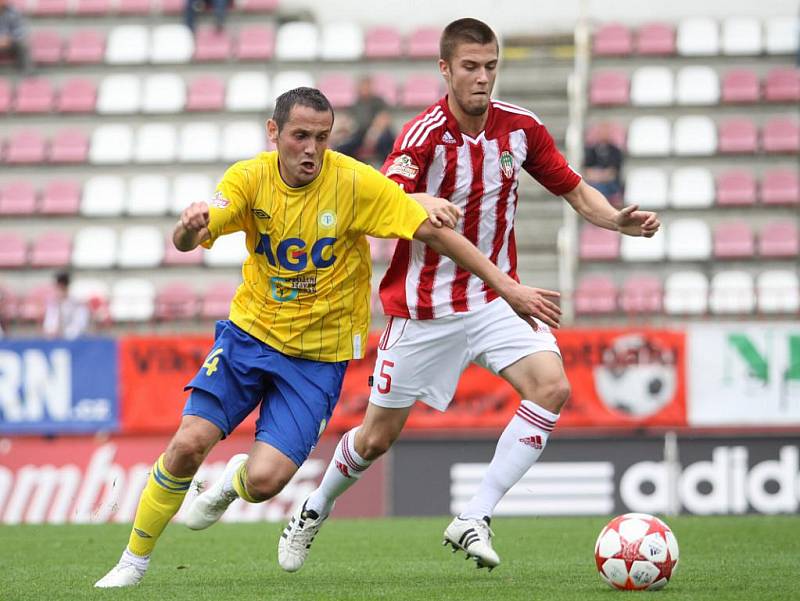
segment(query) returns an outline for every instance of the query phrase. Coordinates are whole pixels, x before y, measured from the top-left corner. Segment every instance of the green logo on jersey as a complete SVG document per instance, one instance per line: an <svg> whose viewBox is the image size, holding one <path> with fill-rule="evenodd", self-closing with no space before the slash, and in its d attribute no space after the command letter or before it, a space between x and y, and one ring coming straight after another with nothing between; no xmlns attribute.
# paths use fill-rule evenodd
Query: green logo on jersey
<svg viewBox="0 0 800 601"><path fill-rule="evenodd" d="M514 173L514 159L512 155L509 151L504 151L500 156L500 164L501 170L503 174L506 178L511 178Z"/></svg>

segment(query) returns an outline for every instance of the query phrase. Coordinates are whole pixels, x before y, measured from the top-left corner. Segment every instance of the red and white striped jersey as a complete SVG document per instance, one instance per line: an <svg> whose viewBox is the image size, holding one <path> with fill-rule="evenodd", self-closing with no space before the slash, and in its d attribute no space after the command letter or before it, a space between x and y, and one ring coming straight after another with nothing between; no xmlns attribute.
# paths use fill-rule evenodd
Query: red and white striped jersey
<svg viewBox="0 0 800 601"><path fill-rule="evenodd" d="M474 139L460 131L457 121L450 111L445 97L406 124L395 142L394 148L382 168L383 172L410 193L423 192L448 199L464 211L464 217L456 228L502 270L518 281L514 220L518 199L517 190L520 170L524 169L553 194L559 196L573 190L581 178L568 164L541 121L531 111L495 99L490 102L485 130ZM478 278L419 241L399 240L390 265L380 285L380 295L385 314L416 319L432 319L458 312L468 311L495 299L497 295Z"/></svg>

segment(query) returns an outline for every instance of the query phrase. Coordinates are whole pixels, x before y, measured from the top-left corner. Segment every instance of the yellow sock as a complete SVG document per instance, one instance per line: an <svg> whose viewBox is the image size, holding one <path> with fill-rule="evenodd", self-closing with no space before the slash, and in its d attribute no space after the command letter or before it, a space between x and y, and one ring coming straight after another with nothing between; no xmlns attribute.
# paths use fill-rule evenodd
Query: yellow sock
<svg viewBox="0 0 800 601"><path fill-rule="evenodd" d="M259 503L260 501L254 498L247 492L246 485L246 462L243 462L233 476L232 482L234 490L236 491L239 497L250 503Z"/></svg>
<svg viewBox="0 0 800 601"><path fill-rule="evenodd" d="M177 513L190 486L193 477L178 478L170 474L164 467L164 455L162 454L154 465L140 499L128 545L128 549L135 555L146 556L152 552L157 540L173 516Z"/></svg>

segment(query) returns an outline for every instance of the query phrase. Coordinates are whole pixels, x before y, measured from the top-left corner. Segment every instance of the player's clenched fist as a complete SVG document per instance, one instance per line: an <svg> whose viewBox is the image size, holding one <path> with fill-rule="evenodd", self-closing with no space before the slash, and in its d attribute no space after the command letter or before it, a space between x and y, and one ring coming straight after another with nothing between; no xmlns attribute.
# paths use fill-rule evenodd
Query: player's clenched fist
<svg viewBox="0 0 800 601"><path fill-rule="evenodd" d="M560 293L545 289L533 288L518 284L510 293L505 296L506 301L522 319L529 323L534 330L538 329L535 318L553 328L559 328L561 311L558 305L550 299L559 299Z"/></svg>
<svg viewBox="0 0 800 601"><path fill-rule="evenodd" d="M207 203L203 202L193 202L182 212L180 217L181 223L188 231L198 232L207 227L209 223L209 208Z"/></svg>

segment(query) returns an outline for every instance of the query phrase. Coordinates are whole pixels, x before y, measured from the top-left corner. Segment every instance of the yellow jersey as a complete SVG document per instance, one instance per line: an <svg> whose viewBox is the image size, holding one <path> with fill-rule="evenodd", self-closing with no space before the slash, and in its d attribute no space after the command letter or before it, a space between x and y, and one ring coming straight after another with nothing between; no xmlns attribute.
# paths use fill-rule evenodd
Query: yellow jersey
<svg viewBox="0 0 800 601"><path fill-rule="evenodd" d="M230 320L245 331L286 355L320 361L334 362L363 357L370 323L371 258L366 236L411 239L417 229L427 217L425 210L395 183L367 165L334 151L326 150L320 174L313 182L298 188L287 187L279 173L277 151L264 152L252 159L239 162L230 167L223 177L210 204L210 239L202 244L209 249L219 236L244 230L249 254L242 267L243 283L237 290L231 304Z"/></svg>

